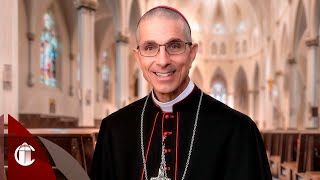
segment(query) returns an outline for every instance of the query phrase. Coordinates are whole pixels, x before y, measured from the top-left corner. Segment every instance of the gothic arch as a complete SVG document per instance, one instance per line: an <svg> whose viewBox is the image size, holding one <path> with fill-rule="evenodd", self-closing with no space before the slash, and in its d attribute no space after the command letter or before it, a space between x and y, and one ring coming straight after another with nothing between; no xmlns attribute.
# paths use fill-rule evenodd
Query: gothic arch
<svg viewBox="0 0 320 180"><path fill-rule="evenodd" d="M297 8L295 21L294 22L294 31L293 36L294 34L293 41L293 52L295 52L295 51L298 47L299 42L304 33L307 28L307 20L305 11L305 7L303 3L304 2L300 0Z"/></svg>
<svg viewBox="0 0 320 180"><path fill-rule="evenodd" d="M221 81L224 85L226 88L227 89L228 89L227 85L227 81L226 80L224 71L219 67L217 68L215 69L217 70L215 70L210 82L210 85L212 85L214 81Z"/></svg>
<svg viewBox="0 0 320 180"><path fill-rule="evenodd" d="M122 11L124 11L121 2L123 2L124 1L112 0L105 0L106 2L106 4L110 5L110 11L111 11L113 16L112 17L113 23L115 28L114 35L116 35L116 33L122 30L121 27L123 28L122 25L126 23L123 23L123 18L121 17L122 15Z"/></svg>
<svg viewBox="0 0 320 180"><path fill-rule="evenodd" d="M132 2L129 15L129 26L130 34L133 38L133 40L135 40L135 36L137 25L138 22L141 16L141 12L138 0L132 0Z"/></svg>
<svg viewBox="0 0 320 180"><path fill-rule="evenodd" d="M313 1L308 1L309 5L308 3L309 6L308 6L311 12L309 18L310 20L308 24L308 28L310 29L310 37L313 38L317 37L317 34L319 37L318 28L318 27L320 23L320 13L319 8L320 10L320 4L319 0L311 0Z"/></svg>
<svg viewBox="0 0 320 180"><path fill-rule="evenodd" d="M242 66L238 68L235 78L234 90L235 88L234 101L234 106L237 110L246 114L248 114L249 107L248 100L248 84L246 74Z"/></svg>
<svg viewBox="0 0 320 180"><path fill-rule="evenodd" d="M210 95L220 101L226 104L228 103L228 91L226 79L223 71L219 66L215 71L215 72L212 77L210 82Z"/></svg>

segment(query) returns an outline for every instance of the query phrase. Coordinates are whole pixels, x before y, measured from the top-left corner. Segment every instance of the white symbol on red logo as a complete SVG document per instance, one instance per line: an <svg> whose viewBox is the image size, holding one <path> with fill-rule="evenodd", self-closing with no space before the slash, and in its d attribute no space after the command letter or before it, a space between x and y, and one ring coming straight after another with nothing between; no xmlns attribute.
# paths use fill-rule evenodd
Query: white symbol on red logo
<svg viewBox="0 0 320 180"><path fill-rule="evenodd" d="M31 152L36 150L30 145L28 145L25 141L24 143L16 148L14 156L17 163L23 166L28 166L32 164L35 160L36 159L31 159Z"/></svg>

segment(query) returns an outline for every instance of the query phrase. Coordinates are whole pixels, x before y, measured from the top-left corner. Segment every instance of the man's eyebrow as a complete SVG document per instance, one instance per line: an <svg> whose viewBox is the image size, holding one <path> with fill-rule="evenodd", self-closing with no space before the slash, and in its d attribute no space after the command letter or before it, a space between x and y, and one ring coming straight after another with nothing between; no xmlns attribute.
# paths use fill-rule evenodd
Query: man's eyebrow
<svg viewBox="0 0 320 180"><path fill-rule="evenodd" d="M148 40L141 43L142 44L158 44L153 40Z"/></svg>
<svg viewBox="0 0 320 180"><path fill-rule="evenodd" d="M179 38L172 38L168 40L165 44L167 43L176 42L183 42L183 40ZM141 43L142 44L159 44L155 41L153 40L148 40Z"/></svg>
<svg viewBox="0 0 320 180"><path fill-rule="evenodd" d="M174 42L179 42L184 41L179 38L172 38L170 39L165 43Z"/></svg>

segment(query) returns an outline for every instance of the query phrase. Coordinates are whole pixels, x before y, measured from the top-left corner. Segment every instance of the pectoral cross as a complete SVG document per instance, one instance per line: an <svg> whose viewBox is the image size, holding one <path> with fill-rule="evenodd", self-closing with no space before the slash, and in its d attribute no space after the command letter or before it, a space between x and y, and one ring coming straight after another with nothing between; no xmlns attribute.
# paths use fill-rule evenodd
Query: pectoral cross
<svg viewBox="0 0 320 180"><path fill-rule="evenodd" d="M162 148L161 161L159 169L158 176L156 177L151 177L151 179L149 180L171 180L171 179L167 177L166 168L165 154L164 152L165 148L165 144L164 142L166 138L166 136L163 137Z"/></svg>

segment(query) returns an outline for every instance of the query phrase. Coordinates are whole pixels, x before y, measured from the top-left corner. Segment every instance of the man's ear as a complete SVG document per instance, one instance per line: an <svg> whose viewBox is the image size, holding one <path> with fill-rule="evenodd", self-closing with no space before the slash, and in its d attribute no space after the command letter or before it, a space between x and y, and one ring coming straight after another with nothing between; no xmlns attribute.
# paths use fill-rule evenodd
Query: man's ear
<svg viewBox="0 0 320 180"><path fill-rule="evenodd" d="M192 62L191 63L193 62L196 57L196 55L198 51L198 45L199 44L195 43L191 45L190 53L191 59Z"/></svg>
<svg viewBox="0 0 320 180"><path fill-rule="evenodd" d="M139 54L140 56L138 49L133 49L134 55L136 60L136 62L137 60L140 65Z"/></svg>

